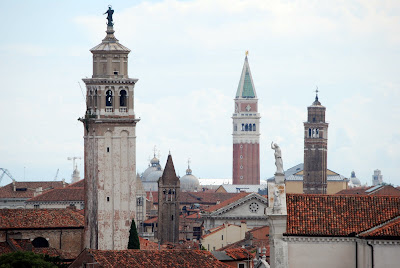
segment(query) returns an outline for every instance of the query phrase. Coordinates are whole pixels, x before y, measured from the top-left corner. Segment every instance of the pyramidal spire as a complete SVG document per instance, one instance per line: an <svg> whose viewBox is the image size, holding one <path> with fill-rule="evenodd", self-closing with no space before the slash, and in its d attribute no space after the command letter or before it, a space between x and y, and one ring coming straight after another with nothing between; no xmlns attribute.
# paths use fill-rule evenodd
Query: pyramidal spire
<svg viewBox="0 0 400 268"><path fill-rule="evenodd" d="M179 183L179 179L177 178L173 162L172 157L169 153L167 160L167 162L165 166L164 171L162 175L161 180L162 180L164 185L169 184L173 184L177 182L178 181Z"/></svg>
<svg viewBox="0 0 400 268"><path fill-rule="evenodd" d="M246 54L242 71L238 87L236 94L236 98L257 98L257 97L249 65L248 60L248 51L246 51Z"/></svg>

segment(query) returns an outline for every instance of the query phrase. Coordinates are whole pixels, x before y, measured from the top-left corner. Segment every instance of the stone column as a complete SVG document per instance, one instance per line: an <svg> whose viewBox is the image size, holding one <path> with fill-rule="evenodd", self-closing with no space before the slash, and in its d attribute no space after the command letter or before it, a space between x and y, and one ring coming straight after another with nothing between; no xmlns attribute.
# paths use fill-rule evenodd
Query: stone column
<svg viewBox="0 0 400 268"><path fill-rule="evenodd" d="M288 247L287 242L283 240L283 235L286 231L287 217L286 194L284 181L285 177L283 173L275 173L275 182L268 183L268 194L269 206L267 209L268 223L270 227L269 235L270 245L270 268L288 268Z"/></svg>

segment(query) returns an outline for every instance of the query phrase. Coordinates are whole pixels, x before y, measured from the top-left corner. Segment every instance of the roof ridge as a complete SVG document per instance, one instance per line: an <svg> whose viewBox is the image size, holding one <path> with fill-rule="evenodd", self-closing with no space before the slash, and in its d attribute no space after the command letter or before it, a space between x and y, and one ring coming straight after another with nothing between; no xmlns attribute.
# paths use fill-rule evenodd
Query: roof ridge
<svg viewBox="0 0 400 268"><path fill-rule="evenodd" d="M370 232L372 232L380 228L385 226L386 225L393 223L398 220L400 219L400 215L399 215L395 217L382 223L375 226L364 231L360 232L359 232L357 236L362 236Z"/></svg>

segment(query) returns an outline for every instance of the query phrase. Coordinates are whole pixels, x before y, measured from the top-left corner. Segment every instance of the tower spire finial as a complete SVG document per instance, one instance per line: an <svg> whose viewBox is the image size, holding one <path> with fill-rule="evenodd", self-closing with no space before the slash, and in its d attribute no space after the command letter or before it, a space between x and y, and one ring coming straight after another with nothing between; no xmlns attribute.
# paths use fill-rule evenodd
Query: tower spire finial
<svg viewBox="0 0 400 268"><path fill-rule="evenodd" d="M319 89L318 91L318 86L316 86L316 91L315 89L316 94L315 101L318 101L318 95Z"/></svg>

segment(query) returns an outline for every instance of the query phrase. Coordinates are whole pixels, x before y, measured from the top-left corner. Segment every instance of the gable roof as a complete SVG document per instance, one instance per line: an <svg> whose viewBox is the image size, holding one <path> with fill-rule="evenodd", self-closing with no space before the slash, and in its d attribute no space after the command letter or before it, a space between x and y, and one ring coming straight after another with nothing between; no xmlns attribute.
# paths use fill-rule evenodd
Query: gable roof
<svg viewBox="0 0 400 268"><path fill-rule="evenodd" d="M158 250L158 244L154 242L147 240L139 236L140 248L142 250Z"/></svg>
<svg viewBox="0 0 400 268"><path fill-rule="evenodd" d="M79 201L83 202L84 200L84 188L80 187L74 187L68 186L70 187L63 188L59 188L50 190L42 194L32 198L26 201L27 203L32 202L46 202L63 201L67 202L68 201Z"/></svg>
<svg viewBox="0 0 400 268"><path fill-rule="evenodd" d="M243 192L239 193L229 199L226 200L220 203L210 207L206 209L205 208L205 212L213 212L230 204L246 196L252 194L250 193Z"/></svg>
<svg viewBox="0 0 400 268"><path fill-rule="evenodd" d="M400 197L382 196L335 195L318 195L296 194L287 194L287 210L288 214L287 221L287 230L286 235L310 236L353 236L390 220L400 215Z"/></svg>
<svg viewBox="0 0 400 268"><path fill-rule="evenodd" d="M260 193L260 191L265 191L267 188L267 184L261 185L243 185L226 184L219 186L217 190L219 190L221 188L222 188L228 193L233 193L246 192L250 193L253 192Z"/></svg>
<svg viewBox="0 0 400 268"><path fill-rule="evenodd" d="M0 229L35 229L58 228L84 228L84 217L77 212L71 209L0 209Z"/></svg>
<svg viewBox="0 0 400 268"><path fill-rule="evenodd" d="M80 180L76 182L69 185L68 187L77 187L84 188L84 184L85 180L83 179L81 180Z"/></svg>
<svg viewBox="0 0 400 268"><path fill-rule="evenodd" d="M31 198L35 196L36 190L40 187L42 187L42 191L44 191L56 188L61 188L68 184L62 181L34 181L18 182L16 181L4 186L0 188L0 198ZM15 191L13 190L15 185Z"/></svg>
<svg viewBox="0 0 400 268"><path fill-rule="evenodd" d="M201 267L208 268L214 267L219 268L224 268L229 266L220 262L208 251L179 249L167 250L101 250L87 249L80 254L88 254L92 256L94 262L96 262L102 267L158 267L162 268L183 267L196 267L201 263ZM70 267L80 267L76 260Z"/></svg>
<svg viewBox="0 0 400 268"><path fill-rule="evenodd" d="M215 205L218 201L222 202L233 197L234 196L238 194L236 193L227 193L207 192L180 192L179 196L178 196L180 204L183 205L198 203L198 204L211 205ZM152 191L151 193L153 198L153 202L154 204L158 204L158 192L156 191ZM147 196L147 199L151 198L150 197L150 192L146 192Z"/></svg>
<svg viewBox="0 0 400 268"><path fill-rule="evenodd" d="M395 239L399 239L400 237L400 215L399 217L384 223L379 226L378 226L360 234L359 236L361 237L368 238L376 238Z"/></svg>

